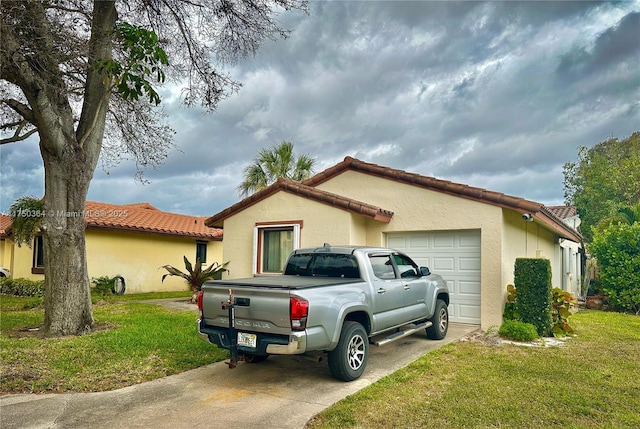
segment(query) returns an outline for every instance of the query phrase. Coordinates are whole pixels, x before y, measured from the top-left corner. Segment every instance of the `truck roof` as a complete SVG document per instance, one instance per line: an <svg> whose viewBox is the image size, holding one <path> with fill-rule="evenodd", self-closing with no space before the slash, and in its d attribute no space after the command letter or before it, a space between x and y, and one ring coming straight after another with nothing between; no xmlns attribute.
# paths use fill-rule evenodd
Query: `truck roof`
<svg viewBox="0 0 640 429"><path fill-rule="evenodd" d="M343 245L333 246L327 243L320 247L314 247L304 248L298 249L293 252L294 254L315 253L320 253L324 252L328 253L345 254L353 254L356 250L379 251L386 251L393 250L388 248L378 247L365 246L349 245Z"/></svg>

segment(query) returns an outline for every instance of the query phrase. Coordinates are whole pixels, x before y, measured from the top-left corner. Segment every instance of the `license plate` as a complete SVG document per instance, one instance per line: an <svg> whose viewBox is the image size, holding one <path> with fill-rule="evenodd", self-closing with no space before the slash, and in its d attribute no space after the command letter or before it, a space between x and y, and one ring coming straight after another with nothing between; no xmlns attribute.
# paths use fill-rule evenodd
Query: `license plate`
<svg viewBox="0 0 640 429"><path fill-rule="evenodd" d="M256 334L252 334L241 332L238 333L237 342L238 346L240 346L252 348L256 348L257 341L257 337Z"/></svg>

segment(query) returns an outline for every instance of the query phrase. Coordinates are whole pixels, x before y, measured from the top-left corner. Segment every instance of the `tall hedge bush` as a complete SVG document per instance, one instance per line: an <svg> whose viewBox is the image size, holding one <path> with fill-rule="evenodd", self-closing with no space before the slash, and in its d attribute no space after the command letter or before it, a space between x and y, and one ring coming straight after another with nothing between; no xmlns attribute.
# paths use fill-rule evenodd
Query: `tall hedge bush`
<svg viewBox="0 0 640 429"><path fill-rule="evenodd" d="M516 310L523 322L531 324L535 326L537 331L540 336L547 336L551 334L552 322L552 317L551 313L552 305L551 267L549 259L517 258L515 262L514 273L514 284L517 291Z"/></svg>
<svg viewBox="0 0 640 429"><path fill-rule="evenodd" d="M590 250L597 260L600 268L600 281L603 290L608 298L609 304L620 310L640 312L640 223L636 222L631 225L625 224L615 225L601 232L596 232L590 247Z"/></svg>

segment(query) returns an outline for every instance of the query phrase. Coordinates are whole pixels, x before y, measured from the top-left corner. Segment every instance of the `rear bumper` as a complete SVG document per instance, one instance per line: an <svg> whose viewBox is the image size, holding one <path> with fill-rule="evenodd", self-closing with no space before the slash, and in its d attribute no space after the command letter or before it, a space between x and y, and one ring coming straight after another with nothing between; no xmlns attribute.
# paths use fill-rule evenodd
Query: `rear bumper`
<svg viewBox="0 0 640 429"><path fill-rule="evenodd" d="M256 348L251 348L238 346L238 351L244 353L261 355L274 354L288 355L297 354L303 354L306 350L306 334L304 331L298 332L292 332L288 335L278 335L247 331L242 331L257 334L257 343ZM197 319L197 332L200 339L225 349L230 349L232 343L229 333L229 329L220 327L203 325L201 319ZM233 341L237 341L234 337Z"/></svg>

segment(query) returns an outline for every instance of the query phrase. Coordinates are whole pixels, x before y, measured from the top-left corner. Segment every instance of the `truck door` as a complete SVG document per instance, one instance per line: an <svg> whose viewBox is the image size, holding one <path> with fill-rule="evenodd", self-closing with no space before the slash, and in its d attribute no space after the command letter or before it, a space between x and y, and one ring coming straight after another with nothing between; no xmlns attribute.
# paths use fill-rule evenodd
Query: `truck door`
<svg viewBox="0 0 640 429"><path fill-rule="evenodd" d="M396 253L392 255L402 281L405 300L405 316L406 320L414 320L422 318L429 312L426 304L427 284L420 274L419 268L410 258L405 255Z"/></svg>
<svg viewBox="0 0 640 429"><path fill-rule="evenodd" d="M372 253L368 255L374 275L372 279L374 310L373 331L380 331L393 326L401 324L407 320L404 310L405 300L404 280L396 277L391 254L385 253Z"/></svg>

